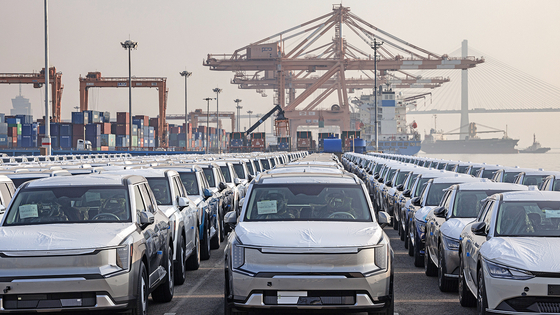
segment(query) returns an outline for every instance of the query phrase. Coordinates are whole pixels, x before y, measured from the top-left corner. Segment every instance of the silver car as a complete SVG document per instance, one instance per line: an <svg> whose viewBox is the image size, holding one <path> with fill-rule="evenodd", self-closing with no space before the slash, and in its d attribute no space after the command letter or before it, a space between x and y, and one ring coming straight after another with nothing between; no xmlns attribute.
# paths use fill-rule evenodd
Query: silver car
<svg viewBox="0 0 560 315"><path fill-rule="evenodd" d="M379 212L380 221L376 221L374 211L365 186L357 176L342 171L323 173L318 166L313 173L308 166L303 177L299 168L288 168L262 173L255 178L249 187L240 216L233 211L226 214L226 223L234 226L225 249L225 314L240 313L259 309L306 310L339 310L375 312L393 314L393 250L381 226L390 222L390 218L386 212Z"/></svg>
<svg viewBox="0 0 560 315"><path fill-rule="evenodd" d="M171 234L167 217L158 207L145 177L133 175L83 175L45 178L22 184L13 198L1 222L0 245L0 286L3 290L0 296L0 313L30 311L34 312L96 310L131 310L133 314L146 314L148 294L157 302L166 302L172 299L174 290Z"/></svg>

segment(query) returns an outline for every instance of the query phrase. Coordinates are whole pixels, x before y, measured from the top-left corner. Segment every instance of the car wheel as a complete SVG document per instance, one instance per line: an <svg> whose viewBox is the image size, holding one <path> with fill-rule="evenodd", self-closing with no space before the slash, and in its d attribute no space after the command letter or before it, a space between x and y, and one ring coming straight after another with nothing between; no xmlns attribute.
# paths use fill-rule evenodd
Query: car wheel
<svg viewBox="0 0 560 315"><path fill-rule="evenodd" d="M468 288L464 274L464 260L460 258L460 264L459 273L458 287L459 299L461 305L465 307L471 307L476 305L476 299ZM459 253L459 255L461 258L461 253Z"/></svg>
<svg viewBox="0 0 560 315"><path fill-rule="evenodd" d="M404 229L402 220L402 218L400 222L399 220L399 225L398 230L399 228L399 233L401 241L405 241L405 229ZM405 242L405 250L408 246Z"/></svg>
<svg viewBox="0 0 560 315"><path fill-rule="evenodd" d="M204 231L203 238L201 241L201 259L204 260L208 260L210 257L210 233L208 220L207 220L205 225L204 226Z"/></svg>
<svg viewBox="0 0 560 315"><path fill-rule="evenodd" d="M167 277L152 293L152 298L154 301L159 303L164 302L168 302L172 300L174 292L174 275L172 255L172 250L169 246L166 257L166 265Z"/></svg>
<svg viewBox="0 0 560 315"><path fill-rule="evenodd" d="M487 314L486 310L488 306L488 305L484 280L484 273L482 268L481 266L478 270L477 301L477 310L479 315L485 315Z"/></svg>
<svg viewBox="0 0 560 315"><path fill-rule="evenodd" d="M138 282L137 283L137 291L136 289L137 294L136 301L131 311L132 315L147 315L148 291L148 278L146 269L142 261L140 261Z"/></svg>
<svg viewBox="0 0 560 315"><path fill-rule="evenodd" d="M215 235L211 238L211 242L210 247L212 249L218 249L220 246L220 240L222 232L221 223L221 219L218 211L216 221L216 231Z"/></svg>
<svg viewBox="0 0 560 315"><path fill-rule="evenodd" d="M195 270L199 269L201 258L201 246L198 225L197 227L197 231L195 234L195 247L186 262L186 269L189 270Z"/></svg>
<svg viewBox="0 0 560 315"><path fill-rule="evenodd" d="M438 267L437 271L438 279L438 286L441 292L451 292L457 290L457 282L453 279L449 278L445 276L446 264L442 243L440 243L438 253Z"/></svg>
<svg viewBox="0 0 560 315"><path fill-rule="evenodd" d="M425 245L424 256L424 270L426 275L430 277L438 276L437 275L437 266L432 262L428 248L428 244Z"/></svg>
<svg viewBox="0 0 560 315"><path fill-rule="evenodd" d="M414 243L413 247L414 259L414 265L417 267L424 267L424 257L420 252L419 245L421 241L418 238L415 232L414 233ZM414 231L414 226L411 226L412 230ZM412 244L409 244L409 251L410 249L410 245Z"/></svg>
<svg viewBox="0 0 560 315"><path fill-rule="evenodd" d="M181 285L185 282L186 278L185 261L185 242L183 236L181 236L178 241L177 248L177 256L176 254L177 259L175 262L174 270L175 274L174 275L175 285Z"/></svg>

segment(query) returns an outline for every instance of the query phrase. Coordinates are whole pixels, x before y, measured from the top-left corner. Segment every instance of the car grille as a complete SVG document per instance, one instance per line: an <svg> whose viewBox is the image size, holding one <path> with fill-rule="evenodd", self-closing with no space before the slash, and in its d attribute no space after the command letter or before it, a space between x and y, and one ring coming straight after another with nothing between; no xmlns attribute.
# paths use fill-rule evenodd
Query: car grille
<svg viewBox="0 0 560 315"><path fill-rule="evenodd" d="M84 293L60 293L38 294L10 295L3 295L3 305L4 309L55 309L75 307L92 307L96 305L96 296L95 292L88 292Z"/></svg>
<svg viewBox="0 0 560 315"><path fill-rule="evenodd" d="M502 302L497 306L497 310L511 311L512 309L517 312L538 313L560 313L560 303L557 297L518 297L509 299Z"/></svg>
<svg viewBox="0 0 560 315"><path fill-rule="evenodd" d="M315 290L311 291L307 291L307 296L300 296L297 302L297 305L354 305L356 302L356 291L327 290ZM264 305L278 305L278 300L277 291L271 290L263 291L264 295Z"/></svg>

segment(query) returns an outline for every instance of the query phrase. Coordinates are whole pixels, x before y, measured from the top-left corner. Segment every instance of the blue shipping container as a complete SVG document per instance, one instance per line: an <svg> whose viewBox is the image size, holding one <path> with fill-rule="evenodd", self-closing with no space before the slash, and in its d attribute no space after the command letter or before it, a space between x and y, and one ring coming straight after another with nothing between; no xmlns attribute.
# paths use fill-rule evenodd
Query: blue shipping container
<svg viewBox="0 0 560 315"><path fill-rule="evenodd" d="M144 128L144 120L142 119L133 119L133 124L137 126L139 128Z"/></svg>
<svg viewBox="0 0 560 315"><path fill-rule="evenodd" d="M22 121L18 118L6 118L6 122L9 124L20 124L21 122Z"/></svg>
<svg viewBox="0 0 560 315"><path fill-rule="evenodd" d="M59 143L61 148L71 148L72 146L72 137L70 136L60 136L60 143Z"/></svg>
<svg viewBox="0 0 560 315"><path fill-rule="evenodd" d="M101 135L101 125L99 124L87 124L86 127L86 131L85 129L86 136L90 135L93 136L97 136Z"/></svg>
<svg viewBox="0 0 560 315"><path fill-rule="evenodd" d="M60 124L60 133L59 131L60 136L72 136L72 125L68 124Z"/></svg>

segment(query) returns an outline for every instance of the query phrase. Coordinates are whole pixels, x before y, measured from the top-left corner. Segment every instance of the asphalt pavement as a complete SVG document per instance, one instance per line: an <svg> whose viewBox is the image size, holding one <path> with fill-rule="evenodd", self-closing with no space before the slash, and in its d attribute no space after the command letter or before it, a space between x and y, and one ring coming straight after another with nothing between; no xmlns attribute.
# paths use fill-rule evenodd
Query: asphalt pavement
<svg viewBox="0 0 560 315"><path fill-rule="evenodd" d="M395 296L395 314L404 315L436 315L476 314L476 308L465 308L460 306L457 293L443 293L438 289L436 277L427 277L422 268L413 267L413 258L409 256L396 231L386 226L385 231L390 238L394 253L395 280L394 284ZM148 315L216 315L223 314L223 292L224 282L223 263L223 249L226 243L222 243L220 249L211 251L211 259L202 262L199 270L187 272L187 281L182 285L175 287L175 294L172 302L161 304L155 303L150 299L148 310Z"/></svg>

